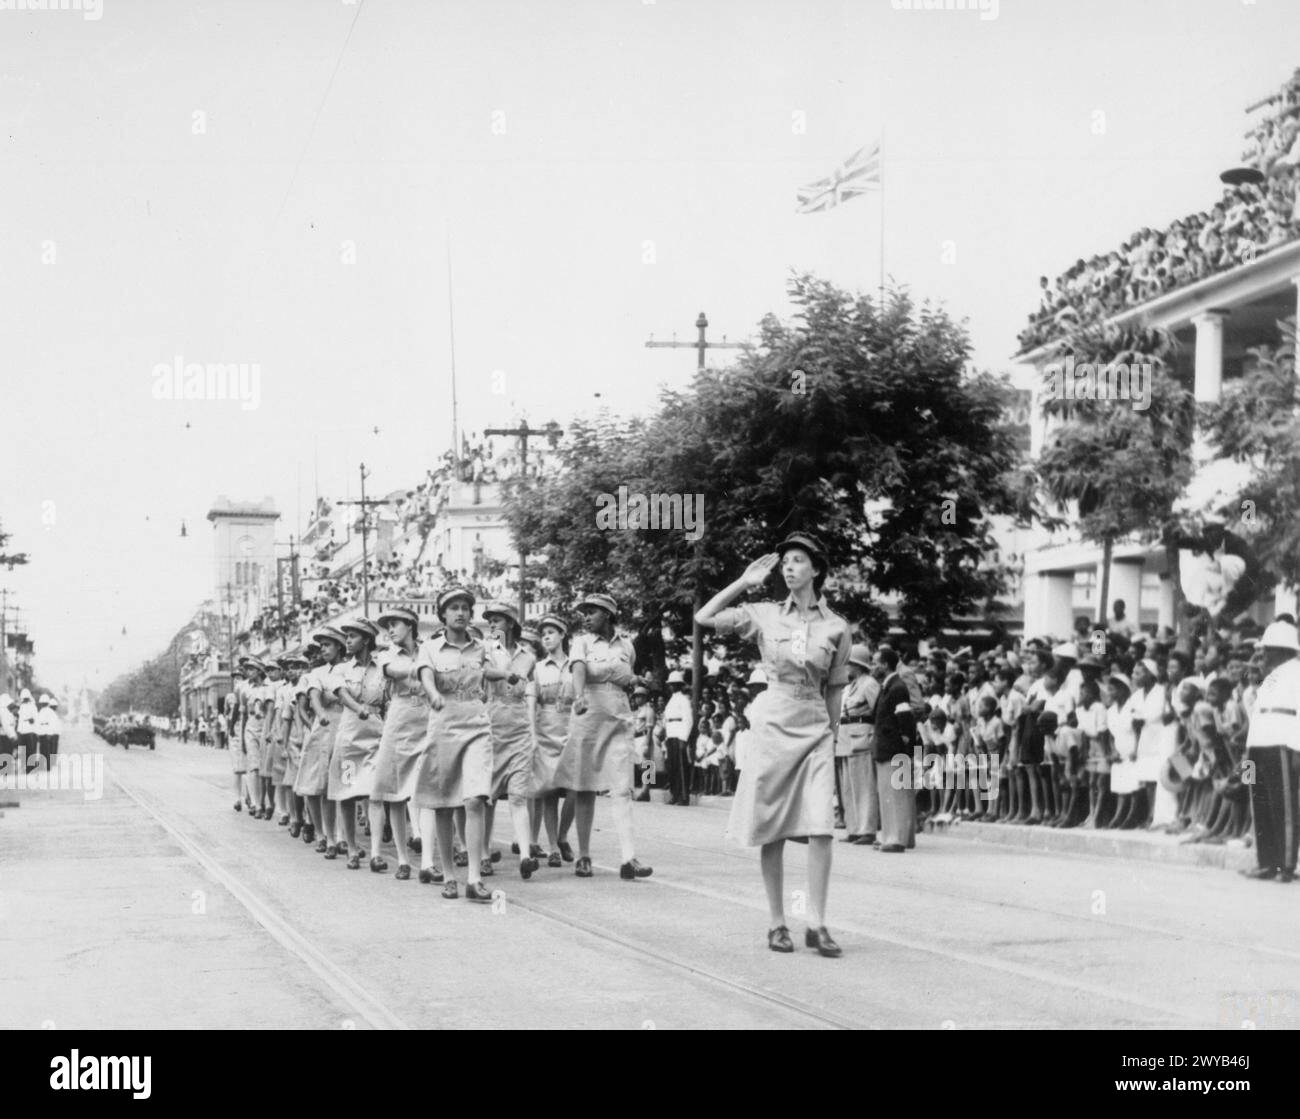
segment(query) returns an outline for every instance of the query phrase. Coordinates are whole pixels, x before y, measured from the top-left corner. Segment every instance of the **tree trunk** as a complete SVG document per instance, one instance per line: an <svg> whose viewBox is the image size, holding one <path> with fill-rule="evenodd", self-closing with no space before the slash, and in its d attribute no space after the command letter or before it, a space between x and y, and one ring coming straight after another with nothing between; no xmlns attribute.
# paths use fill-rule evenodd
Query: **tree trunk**
<svg viewBox="0 0 1300 1119"><path fill-rule="evenodd" d="M693 722L698 723L700 709L702 698L703 674L703 631L694 618L704 604L701 592L697 590L694 596L692 611L692 680L691 689Z"/></svg>
<svg viewBox="0 0 1300 1119"><path fill-rule="evenodd" d="M1113 538L1107 535L1103 540L1102 568L1099 592L1097 625L1106 630L1109 610L1110 576L1114 543Z"/></svg>
<svg viewBox="0 0 1300 1119"><path fill-rule="evenodd" d="M1166 543L1166 565L1167 575L1171 582L1174 642L1178 648L1184 626L1183 611L1184 600L1181 587L1180 568L1180 551L1178 543Z"/></svg>

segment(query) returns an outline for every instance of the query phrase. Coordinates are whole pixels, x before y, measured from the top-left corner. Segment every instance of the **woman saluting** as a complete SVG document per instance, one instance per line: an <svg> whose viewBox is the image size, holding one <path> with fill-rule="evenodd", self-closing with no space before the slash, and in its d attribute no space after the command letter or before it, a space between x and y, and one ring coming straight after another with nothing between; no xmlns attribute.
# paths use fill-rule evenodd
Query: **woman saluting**
<svg viewBox="0 0 1300 1119"><path fill-rule="evenodd" d="M809 925L804 942L828 957L842 954L824 926L834 821L834 740L851 649L849 624L826 606L820 595L828 567L824 548L812 534L794 533L779 544L776 552L753 561L742 576L714 597L696 614L695 621L722 634L734 633L758 645L768 686L747 709L751 730L748 752L733 803L727 834L745 846L761 846L761 863L772 923L768 936L769 948L780 953L794 950L785 920L783 897L783 850L786 839L808 842ZM723 609L744 591L760 588L779 562L789 596L784 600Z"/></svg>

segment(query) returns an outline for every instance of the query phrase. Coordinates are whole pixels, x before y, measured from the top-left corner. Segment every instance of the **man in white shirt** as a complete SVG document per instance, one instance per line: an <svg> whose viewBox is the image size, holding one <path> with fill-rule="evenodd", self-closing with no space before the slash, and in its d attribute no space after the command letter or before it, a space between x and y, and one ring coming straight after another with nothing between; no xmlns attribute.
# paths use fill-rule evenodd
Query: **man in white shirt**
<svg viewBox="0 0 1300 1119"><path fill-rule="evenodd" d="M668 774L670 789L670 805L689 805L692 770L692 763L687 746L693 719L690 700L685 691L685 681L682 672L674 671L669 674L667 683L671 693L664 710L663 720L665 729Z"/></svg>
<svg viewBox="0 0 1300 1119"><path fill-rule="evenodd" d="M1249 783L1258 868L1240 872L1247 877L1291 882L1295 876L1300 835L1300 707L1300 640L1295 626L1287 622L1275 622L1268 626L1261 639L1265 661L1265 678L1260 687L1248 730L1246 760L1254 770L1254 781Z"/></svg>

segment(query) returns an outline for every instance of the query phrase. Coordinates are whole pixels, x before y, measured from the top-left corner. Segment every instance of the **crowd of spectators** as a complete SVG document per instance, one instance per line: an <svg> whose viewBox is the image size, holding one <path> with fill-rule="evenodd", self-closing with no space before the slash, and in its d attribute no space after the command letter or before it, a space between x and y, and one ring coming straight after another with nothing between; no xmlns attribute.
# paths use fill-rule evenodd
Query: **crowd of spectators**
<svg viewBox="0 0 1300 1119"><path fill-rule="evenodd" d="M1265 175L1260 185L1247 183L1228 187L1212 209L1176 220L1163 230L1147 228L1135 232L1119 249L1078 261L1053 282L1040 277L1041 303L1018 339L1023 352L1045 345L1072 323L1098 321L1205 277L1238 266L1300 235L1300 71L1268 102L1271 110L1247 136L1246 164Z"/></svg>
<svg viewBox="0 0 1300 1119"><path fill-rule="evenodd" d="M1187 843L1223 844L1250 834L1250 800L1242 769L1246 734L1263 674L1255 624L1214 629L1176 644L1172 632L1150 633L1136 628L1119 602L1105 630L1080 616L1071 638L1008 639L983 652L941 649L939 641L891 641L903 653L899 671L910 693L918 733L910 774L917 796L918 822L941 826L962 819L1048 827L1162 831L1180 834ZM747 706L764 685L744 649L730 655L720 647L706 656L701 705L691 728L688 753L694 767L689 793L731 796L743 761ZM689 653L669 658L670 678L684 681L661 689L651 681L642 699L653 711L650 745L658 784L673 789L670 752L673 692L690 694Z"/></svg>

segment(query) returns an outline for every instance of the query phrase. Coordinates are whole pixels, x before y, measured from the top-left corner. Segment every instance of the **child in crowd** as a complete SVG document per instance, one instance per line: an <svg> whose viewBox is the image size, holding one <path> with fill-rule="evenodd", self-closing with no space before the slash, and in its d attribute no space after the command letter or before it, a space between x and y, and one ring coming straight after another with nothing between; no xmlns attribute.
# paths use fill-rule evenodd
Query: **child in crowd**
<svg viewBox="0 0 1300 1119"><path fill-rule="evenodd" d="M1003 756L1005 752L1007 732L999 714L999 701L995 695L985 695L979 701L978 714L973 733L975 748L979 760L980 790L987 802L987 807L980 805L972 819L978 819L986 815L996 815Z"/></svg>
<svg viewBox="0 0 1300 1119"><path fill-rule="evenodd" d="M1099 685L1093 681L1085 681L1080 690L1080 705L1076 714L1082 741L1081 749L1084 759L1083 785L1086 790L1087 813L1082 825L1086 828L1100 827L1099 816L1104 802L1109 795L1110 747L1106 706L1101 700Z"/></svg>

